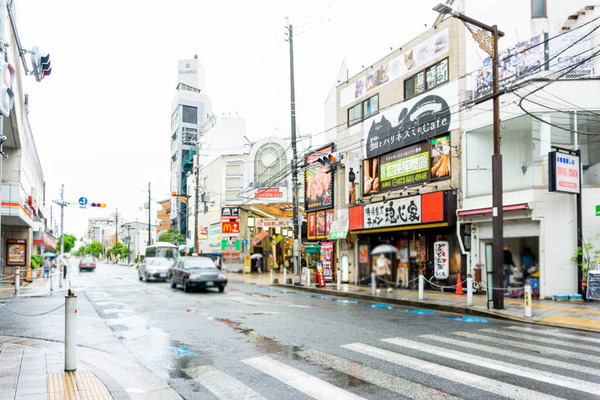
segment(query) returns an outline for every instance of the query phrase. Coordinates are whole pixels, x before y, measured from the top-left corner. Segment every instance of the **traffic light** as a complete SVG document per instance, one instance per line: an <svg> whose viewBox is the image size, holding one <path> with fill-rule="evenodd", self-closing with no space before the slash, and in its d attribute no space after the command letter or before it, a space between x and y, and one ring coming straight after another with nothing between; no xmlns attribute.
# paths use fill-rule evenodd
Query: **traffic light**
<svg viewBox="0 0 600 400"><path fill-rule="evenodd" d="M33 73L39 83L44 77L45 77L50 75L52 70L51 65L50 57L49 53L45 53L41 52L37 46L34 46L30 53L31 55L31 61L33 69Z"/></svg>
<svg viewBox="0 0 600 400"><path fill-rule="evenodd" d="M332 166L343 158L338 152L330 152L330 153L320 156L316 159L319 163L325 166Z"/></svg>
<svg viewBox="0 0 600 400"><path fill-rule="evenodd" d="M8 117L13 106L14 100L14 94L12 88L14 82L15 74L15 70L12 65L7 62L2 60L0 63L0 114L5 117Z"/></svg>
<svg viewBox="0 0 600 400"><path fill-rule="evenodd" d="M106 207L106 204L104 203L90 203L91 207L95 207L104 208Z"/></svg>

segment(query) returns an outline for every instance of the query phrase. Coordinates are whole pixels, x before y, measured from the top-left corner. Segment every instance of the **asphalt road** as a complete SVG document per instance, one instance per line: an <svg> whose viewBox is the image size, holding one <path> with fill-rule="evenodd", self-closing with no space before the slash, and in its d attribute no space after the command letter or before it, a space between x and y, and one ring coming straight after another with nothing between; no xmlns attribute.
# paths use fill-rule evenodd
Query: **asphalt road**
<svg viewBox="0 0 600 400"><path fill-rule="evenodd" d="M549 329L514 323L463 317L458 315L319 296L309 293L230 282L223 294L214 289L203 292L185 293L180 289L171 289L168 282L139 282L136 268L100 263L94 272L71 271L71 282L78 297L78 335L80 344L138 361L165 381L186 399L251 399L364 398L370 399L433 398L497 399L502 398L538 399L545 398L598 399L600 392L600 336L563 329ZM0 334L63 341L63 310L33 318L0 310ZM15 299L10 306L19 312L30 313L51 309L63 301L64 291L50 295Z"/></svg>

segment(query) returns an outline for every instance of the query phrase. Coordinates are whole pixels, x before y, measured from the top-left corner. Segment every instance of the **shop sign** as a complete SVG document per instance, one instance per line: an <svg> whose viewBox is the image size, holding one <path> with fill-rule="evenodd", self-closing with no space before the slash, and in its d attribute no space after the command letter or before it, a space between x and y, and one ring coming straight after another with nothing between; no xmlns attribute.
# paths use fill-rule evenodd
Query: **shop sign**
<svg viewBox="0 0 600 400"><path fill-rule="evenodd" d="M447 279L449 276L449 256L448 252L449 245L448 241L438 241L434 243L434 275L436 279Z"/></svg>
<svg viewBox="0 0 600 400"><path fill-rule="evenodd" d="M259 188L255 193L255 198L278 198L283 197L283 194L280 188Z"/></svg>
<svg viewBox="0 0 600 400"><path fill-rule="evenodd" d="M417 184L428 181L429 177L429 145L426 141L382 156L380 158L380 191L388 191L403 187Z"/></svg>
<svg viewBox="0 0 600 400"><path fill-rule="evenodd" d="M222 219L235 219L239 218L239 207L222 207L222 210L221 215Z"/></svg>
<svg viewBox="0 0 600 400"><path fill-rule="evenodd" d="M222 239L222 248L220 248L224 251L240 251L240 240L239 240L234 237L227 237L226 239Z"/></svg>
<svg viewBox="0 0 600 400"><path fill-rule="evenodd" d="M321 242L321 257L324 274L326 281L332 281L334 273L334 242Z"/></svg>
<svg viewBox="0 0 600 400"><path fill-rule="evenodd" d="M305 209L308 211L333 207L333 184L332 173L330 167L319 163L317 159L322 156L326 155L334 150L332 144L314 152L307 156L305 160L307 166L305 178L305 203Z"/></svg>
<svg viewBox="0 0 600 400"><path fill-rule="evenodd" d="M259 227L263 228L284 227L291 227L293 226L292 221L292 219L286 218L275 218L271 219L261 218L256 220L256 226Z"/></svg>
<svg viewBox="0 0 600 400"><path fill-rule="evenodd" d="M331 229L328 235L328 239L346 239L348 232L348 219L340 219L333 221Z"/></svg>
<svg viewBox="0 0 600 400"><path fill-rule="evenodd" d="M416 224L421 222L421 195L414 196L365 205L364 208L364 228L368 229L375 228Z"/></svg>
<svg viewBox="0 0 600 400"><path fill-rule="evenodd" d="M380 113L364 122L364 138L366 146L365 152L366 158L370 158L385 154L448 132L458 127L458 121L456 117L458 110L458 81L456 80L424 94L411 99ZM395 125L391 125L394 121L400 121Z"/></svg>
<svg viewBox="0 0 600 400"><path fill-rule="evenodd" d="M549 191L556 191L572 193L580 193L580 161L579 156L571 154L554 151L548 152Z"/></svg>
<svg viewBox="0 0 600 400"><path fill-rule="evenodd" d="M221 226L219 225L212 225L208 228L208 232L209 246L214 247L221 246Z"/></svg>
<svg viewBox="0 0 600 400"><path fill-rule="evenodd" d="M345 188L345 205L355 205L360 199L360 154L357 152L349 152L345 154Z"/></svg>
<svg viewBox="0 0 600 400"><path fill-rule="evenodd" d="M257 245L259 243L265 238L268 236L268 231L261 231L259 234L254 237L252 241L253 245Z"/></svg>
<svg viewBox="0 0 600 400"><path fill-rule="evenodd" d="M359 248L359 262L362 263L368 263L368 256L369 258L368 251L368 245L360 245Z"/></svg>
<svg viewBox="0 0 600 400"><path fill-rule="evenodd" d="M600 205L596 205L596 216L600 216Z"/></svg>
<svg viewBox="0 0 600 400"><path fill-rule="evenodd" d="M223 221L222 224L222 232L223 234L234 235L239 235L240 231L240 225L239 220L232 220L228 221Z"/></svg>
<svg viewBox="0 0 600 400"><path fill-rule="evenodd" d="M8 239L6 242L7 255L7 259L6 264L13 266L26 266L27 240L19 239Z"/></svg>

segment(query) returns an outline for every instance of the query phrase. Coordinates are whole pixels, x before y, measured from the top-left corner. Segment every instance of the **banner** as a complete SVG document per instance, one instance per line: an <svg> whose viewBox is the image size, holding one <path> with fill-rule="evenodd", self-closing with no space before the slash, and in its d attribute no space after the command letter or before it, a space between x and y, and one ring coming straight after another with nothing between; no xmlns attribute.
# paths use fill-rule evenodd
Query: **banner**
<svg viewBox="0 0 600 400"><path fill-rule="evenodd" d="M307 166L305 178L305 191L306 211L314 210L333 207L333 184L332 173L329 166L320 164L317 160L319 157L324 156L333 151L333 146L329 145L307 156L305 161Z"/></svg>
<svg viewBox="0 0 600 400"><path fill-rule="evenodd" d="M380 157L380 191L388 191L425 182L429 180L429 145L426 141L395 152L389 153Z"/></svg>
<svg viewBox="0 0 600 400"><path fill-rule="evenodd" d="M344 188L345 192L345 205L356 205L360 199L360 163L361 165L360 154L357 152L349 152L345 154L345 183Z"/></svg>
<svg viewBox="0 0 600 400"><path fill-rule="evenodd" d="M335 260L334 257L334 242L321 242L321 258L325 279L325 280L329 282L333 281L334 275Z"/></svg>
<svg viewBox="0 0 600 400"><path fill-rule="evenodd" d="M421 195L396 199L383 202L368 204L363 207L364 228L374 228L418 224L421 222Z"/></svg>

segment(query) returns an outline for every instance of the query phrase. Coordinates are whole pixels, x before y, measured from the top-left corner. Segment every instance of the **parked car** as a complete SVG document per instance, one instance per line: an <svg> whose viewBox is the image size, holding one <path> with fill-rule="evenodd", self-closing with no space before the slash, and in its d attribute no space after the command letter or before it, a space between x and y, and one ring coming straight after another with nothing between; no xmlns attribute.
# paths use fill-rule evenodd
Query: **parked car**
<svg viewBox="0 0 600 400"><path fill-rule="evenodd" d="M151 258L147 258L139 265L138 272L139 280L158 280L165 281L168 279L169 269L173 264L173 260L163 257L155 257Z"/></svg>
<svg viewBox="0 0 600 400"><path fill-rule="evenodd" d="M171 287L176 288L178 284L182 286L184 291L188 292L196 288L206 289L213 287L217 287L223 293L227 283L226 275L217 268L212 258L196 256L197 257L180 257L169 270L169 276Z"/></svg>
<svg viewBox="0 0 600 400"><path fill-rule="evenodd" d="M82 258L79 264L79 271L85 270L89 270L94 271L96 268L96 262L94 258L92 257L85 257L83 258Z"/></svg>

